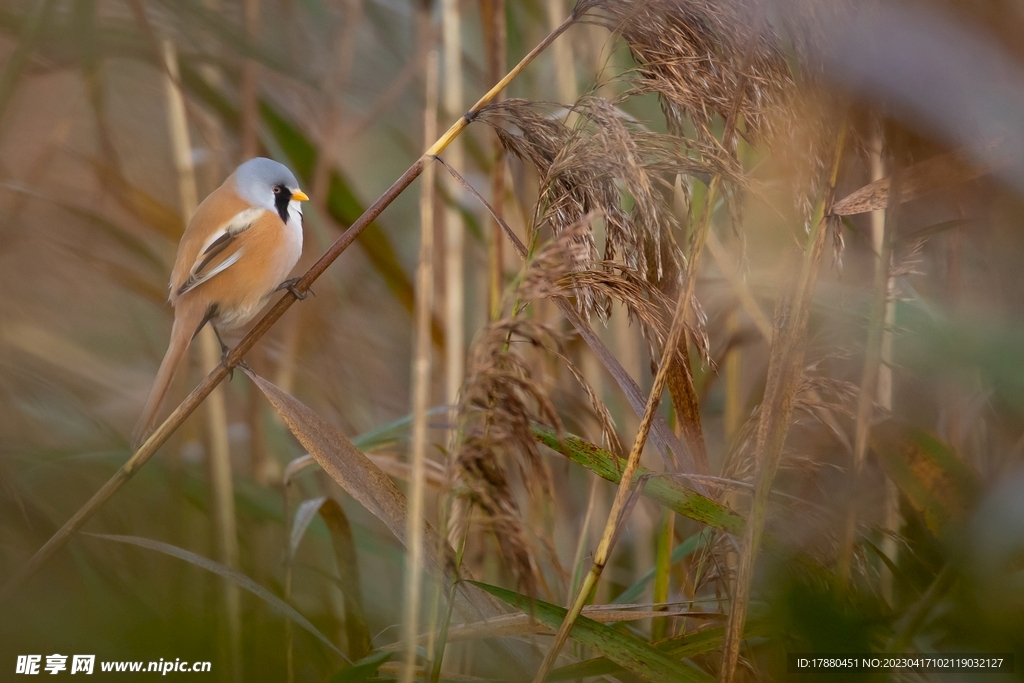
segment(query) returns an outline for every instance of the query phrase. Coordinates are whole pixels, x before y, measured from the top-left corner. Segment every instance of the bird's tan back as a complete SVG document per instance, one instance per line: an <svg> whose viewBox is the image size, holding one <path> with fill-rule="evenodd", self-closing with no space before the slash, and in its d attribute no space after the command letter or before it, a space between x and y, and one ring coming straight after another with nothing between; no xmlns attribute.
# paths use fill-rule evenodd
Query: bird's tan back
<svg viewBox="0 0 1024 683"><path fill-rule="evenodd" d="M211 235L231 220L234 216L251 207L234 191L236 175L232 174L215 190L202 201L189 221L180 242L170 280L170 300L173 305L176 301L178 291L188 278L192 267L196 261L203 246Z"/></svg>

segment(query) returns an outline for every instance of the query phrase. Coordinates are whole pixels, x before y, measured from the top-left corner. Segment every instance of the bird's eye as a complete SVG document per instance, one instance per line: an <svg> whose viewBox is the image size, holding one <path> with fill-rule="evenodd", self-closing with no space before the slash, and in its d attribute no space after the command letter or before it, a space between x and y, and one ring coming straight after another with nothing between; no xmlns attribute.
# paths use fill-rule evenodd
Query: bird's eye
<svg viewBox="0 0 1024 683"><path fill-rule="evenodd" d="M283 189L279 186L275 186L272 191L276 194L280 194L282 190Z"/></svg>

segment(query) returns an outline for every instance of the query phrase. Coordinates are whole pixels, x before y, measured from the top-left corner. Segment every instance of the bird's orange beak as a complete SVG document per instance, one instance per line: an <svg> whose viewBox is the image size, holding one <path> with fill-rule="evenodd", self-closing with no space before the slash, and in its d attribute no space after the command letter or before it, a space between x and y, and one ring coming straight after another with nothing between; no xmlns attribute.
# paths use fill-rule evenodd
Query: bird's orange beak
<svg viewBox="0 0 1024 683"><path fill-rule="evenodd" d="M301 190L297 190L292 193L291 198L293 200L304 201L308 201L309 197Z"/></svg>

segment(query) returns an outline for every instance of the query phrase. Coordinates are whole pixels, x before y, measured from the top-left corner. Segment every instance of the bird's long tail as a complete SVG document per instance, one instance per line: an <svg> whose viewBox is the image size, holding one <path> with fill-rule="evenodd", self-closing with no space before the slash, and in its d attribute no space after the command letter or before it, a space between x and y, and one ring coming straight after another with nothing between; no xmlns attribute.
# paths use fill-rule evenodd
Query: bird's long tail
<svg viewBox="0 0 1024 683"><path fill-rule="evenodd" d="M176 309L169 345L158 371L152 388L142 413L132 433L131 446L133 452L137 450L156 426L157 413L173 379L176 370L185 354L191 340L205 319L206 311L192 302L179 300Z"/></svg>

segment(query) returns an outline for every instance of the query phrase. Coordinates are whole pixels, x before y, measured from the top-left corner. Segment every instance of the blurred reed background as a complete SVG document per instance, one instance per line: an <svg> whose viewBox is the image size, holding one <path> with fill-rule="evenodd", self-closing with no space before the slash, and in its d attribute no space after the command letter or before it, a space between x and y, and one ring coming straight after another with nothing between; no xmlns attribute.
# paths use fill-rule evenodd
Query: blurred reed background
<svg viewBox="0 0 1024 683"><path fill-rule="evenodd" d="M150 463L0 606L0 679L12 679L17 654L96 654L99 660L212 660L211 680L771 680L786 677L785 652L1015 652L1024 672L1024 468L1024 230L1024 14L1018 2L807 2L792 0L516 0L5 0L0 6L0 574L5 581L129 458L128 437L170 335L165 285L188 210L244 159L260 153L288 164L310 196L299 275L432 143L435 137L568 16L573 24L514 80L356 242L246 356L263 389L236 371L221 400L193 413ZM210 369L197 344L163 411L169 412ZM441 572L407 572L405 540ZM639 465L638 485L617 487Z"/></svg>

